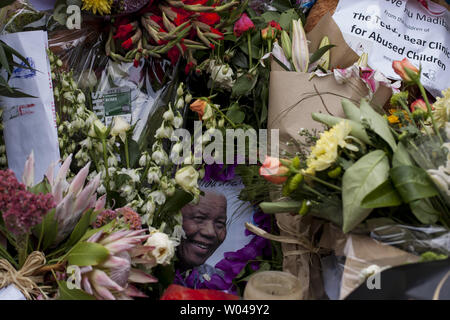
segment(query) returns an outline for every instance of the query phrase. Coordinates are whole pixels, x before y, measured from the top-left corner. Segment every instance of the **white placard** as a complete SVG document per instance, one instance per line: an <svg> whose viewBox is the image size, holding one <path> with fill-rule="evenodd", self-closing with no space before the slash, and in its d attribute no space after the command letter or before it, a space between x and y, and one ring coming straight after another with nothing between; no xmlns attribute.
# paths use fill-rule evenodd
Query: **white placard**
<svg viewBox="0 0 450 320"><path fill-rule="evenodd" d="M422 65L422 84L435 96L440 95L440 91L446 89L450 84L450 14L447 9L430 1L426 1L428 8L416 0L340 0L337 8L333 17L340 29L346 41L352 49L360 55L364 52L369 54L368 62L371 67L380 71L388 77L395 79L400 79L392 69L392 61L407 58L416 66Z"/></svg>
<svg viewBox="0 0 450 320"><path fill-rule="evenodd" d="M55 105L54 101L50 66L46 50L48 43L47 33L43 31L31 31L1 35L0 39L13 48L26 58L34 70L23 68L15 67L9 83L10 86L35 97L36 98L14 98L0 97L0 105L4 110L3 114L4 136L9 168L13 170L18 180L21 181L25 162L32 150L35 157L35 183L40 182L50 164L59 161L60 157L56 123ZM23 64L20 60L16 59L16 63Z"/></svg>

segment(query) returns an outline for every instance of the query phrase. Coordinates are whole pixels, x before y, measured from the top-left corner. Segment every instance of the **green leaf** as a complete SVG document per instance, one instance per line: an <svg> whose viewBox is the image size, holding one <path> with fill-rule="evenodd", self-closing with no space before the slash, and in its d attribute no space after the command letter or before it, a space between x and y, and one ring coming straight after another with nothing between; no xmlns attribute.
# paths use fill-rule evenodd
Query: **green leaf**
<svg viewBox="0 0 450 320"><path fill-rule="evenodd" d="M310 57L310 59L309 63L311 64L315 62L321 58L327 51L336 46L332 44L331 44L329 45L328 45L321 47L313 53Z"/></svg>
<svg viewBox="0 0 450 320"><path fill-rule="evenodd" d="M56 209L54 208L47 213L44 217L41 223L36 226L33 230L33 233L39 235L37 238L42 239L41 250L43 251L52 245L57 235L58 225L57 221L54 217Z"/></svg>
<svg viewBox="0 0 450 320"><path fill-rule="evenodd" d="M438 221L440 213L434 209L432 205L429 200L430 199L420 199L422 200L417 200L412 202L409 204L411 209L413 213L420 222L427 225L436 223Z"/></svg>
<svg viewBox="0 0 450 320"><path fill-rule="evenodd" d="M65 246L70 247L74 246L85 234L89 228L91 221L91 216L93 212L93 209L90 209L86 212L85 212L74 228Z"/></svg>
<svg viewBox="0 0 450 320"><path fill-rule="evenodd" d="M96 265L104 261L108 258L109 254L108 250L103 246L97 243L87 242L79 242L70 252L67 257L68 263L72 265L83 266L89 266Z"/></svg>
<svg viewBox="0 0 450 320"><path fill-rule="evenodd" d="M257 82L258 77L250 74L244 74L238 78L233 86L232 91L232 97L238 97L243 96L249 94L252 89L253 89Z"/></svg>
<svg viewBox="0 0 450 320"><path fill-rule="evenodd" d="M419 199L427 198L437 196L438 192L434 186L427 173L422 169L418 167L402 165L396 167L391 170L390 174L395 187L398 191L402 198L405 203L409 203Z"/></svg>
<svg viewBox="0 0 450 320"><path fill-rule="evenodd" d="M360 123L361 119L361 112L359 108L352 102L344 97L341 102L342 107L347 119Z"/></svg>
<svg viewBox="0 0 450 320"><path fill-rule="evenodd" d="M369 128L382 138L383 140L387 142L393 151L394 153L397 148L397 144L388 124L386 119L375 111L369 104L365 99L362 99L360 105L361 115L364 120L369 126Z"/></svg>
<svg viewBox="0 0 450 320"><path fill-rule="evenodd" d="M396 151L394 152L393 157L392 164L393 168L404 165L407 165L412 166L413 162L405 146L401 143L399 143Z"/></svg>
<svg viewBox="0 0 450 320"><path fill-rule="evenodd" d="M1 47L0 45L0 63L2 67L6 70L8 74L11 74L12 72L11 67L8 61L8 59L5 52L2 45Z"/></svg>
<svg viewBox="0 0 450 320"><path fill-rule="evenodd" d="M369 209L379 208L386 207L393 207L401 205L403 203L401 198L397 191L392 185L390 180L387 180L371 192L362 200L361 207Z"/></svg>
<svg viewBox="0 0 450 320"><path fill-rule="evenodd" d="M241 109L239 105L240 104L234 103L228 110L226 114L227 117L235 124L240 124L244 121L245 117L245 114Z"/></svg>
<svg viewBox="0 0 450 320"><path fill-rule="evenodd" d="M351 135L359 139L365 143L371 145L373 145L363 126L359 123L355 121L349 120L347 119L352 129L351 130ZM314 120L322 123L327 125L327 126L331 127L337 124L343 120L345 120L343 118L335 117L328 114L320 113L312 113L311 115Z"/></svg>
<svg viewBox="0 0 450 320"><path fill-rule="evenodd" d="M261 16L267 24L268 23L272 21L272 20L278 22L280 19L280 13L273 11L268 11L264 13Z"/></svg>
<svg viewBox="0 0 450 320"><path fill-rule="evenodd" d="M389 162L385 153L381 150L375 150L364 156L360 159L344 173L342 184L343 216L343 230L345 234L354 228L368 216L372 210L360 207L362 200L371 192L388 179L389 173Z"/></svg>
<svg viewBox="0 0 450 320"><path fill-rule="evenodd" d="M2 8L12 4L17 0L2 0L2 3L0 4L0 8Z"/></svg>
<svg viewBox="0 0 450 320"><path fill-rule="evenodd" d="M131 167L135 167L138 162L141 155L141 150L140 152L139 144L135 141L129 137L128 139L129 157L130 165Z"/></svg>
<svg viewBox="0 0 450 320"><path fill-rule="evenodd" d="M29 189L29 191L35 194L39 194L40 193L44 194L51 193L51 186L46 178L43 181Z"/></svg>
<svg viewBox="0 0 450 320"><path fill-rule="evenodd" d="M232 63L239 68L248 69L248 59L246 55L241 51L237 51L235 55L232 60Z"/></svg>
<svg viewBox="0 0 450 320"><path fill-rule="evenodd" d="M279 22L279 23L283 30L289 31L291 27L291 24L292 20L298 20L299 18L299 16L295 10L296 9L289 9L281 14Z"/></svg>
<svg viewBox="0 0 450 320"><path fill-rule="evenodd" d="M57 281L57 282L59 289L59 300L96 300L94 296L90 295L83 291L79 289L73 288L75 289L69 289L67 286L67 282L65 281Z"/></svg>
<svg viewBox="0 0 450 320"><path fill-rule="evenodd" d="M111 230L114 226L116 223L115 219L107 224L99 228L91 229L86 232L82 237L80 240L81 241L87 240L89 238L98 232L103 231L103 232L107 232Z"/></svg>
<svg viewBox="0 0 450 320"><path fill-rule="evenodd" d="M193 195L181 189L176 189L175 193L171 198L170 196L170 201L166 201L161 210L161 214L171 213L175 213L179 211L180 209L193 200Z"/></svg>
<svg viewBox="0 0 450 320"><path fill-rule="evenodd" d="M34 69L33 69L26 58L13 48L4 42L0 40L0 44L6 52L8 52L13 55L20 59L30 70L36 70Z"/></svg>

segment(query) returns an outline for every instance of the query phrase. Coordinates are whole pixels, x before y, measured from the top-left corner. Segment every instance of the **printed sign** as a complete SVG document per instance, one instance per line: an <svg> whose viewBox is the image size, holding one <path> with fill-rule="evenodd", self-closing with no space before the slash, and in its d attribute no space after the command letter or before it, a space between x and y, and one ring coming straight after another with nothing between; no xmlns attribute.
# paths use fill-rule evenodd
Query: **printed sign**
<svg viewBox="0 0 450 320"><path fill-rule="evenodd" d="M450 78L450 14L447 9L432 2L426 0L425 5L416 0L362 0L358 1L348 0L340 0L337 8L333 17L342 32L345 39L349 46L360 55L364 52L369 54L368 62L371 67L377 69L390 78L399 79L392 68L392 61L401 60L406 57L416 66L422 66L422 84L435 96L440 95L441 91L447 88Z"/></svg>
<svg viewBox="0 0 450 320"><path fill-rule="evenodd" d="M94 111L100 120L102 120L105 124L109 126L115 116L120 116L131 124L132 122L131 95L131 89L127 87L123 87L119 88L114 88L106 91L100 92L96 92L92 93L92 98L93 106Z"/></svg>

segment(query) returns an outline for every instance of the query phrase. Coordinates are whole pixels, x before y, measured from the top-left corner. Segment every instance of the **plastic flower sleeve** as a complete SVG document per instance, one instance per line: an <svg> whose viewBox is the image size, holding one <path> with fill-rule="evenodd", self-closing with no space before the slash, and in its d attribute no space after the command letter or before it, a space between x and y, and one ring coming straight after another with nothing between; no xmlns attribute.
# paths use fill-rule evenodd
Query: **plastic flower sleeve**
<svg viewBox="0 0 450 320"><path fill-rule="evenodd" d="M431 226L422 228L397 224L380 219L368 220L369 234L353 234L345 235L333 228L327 229L321 240L321 246L332 250L333 254L321 257L322 277L325 291L329 299L346 299L357 288L365 285L369 289L379 289L383 284L380 273L391 268L413 263L445 259L450 253L450 232L441 227Z"/></svg>

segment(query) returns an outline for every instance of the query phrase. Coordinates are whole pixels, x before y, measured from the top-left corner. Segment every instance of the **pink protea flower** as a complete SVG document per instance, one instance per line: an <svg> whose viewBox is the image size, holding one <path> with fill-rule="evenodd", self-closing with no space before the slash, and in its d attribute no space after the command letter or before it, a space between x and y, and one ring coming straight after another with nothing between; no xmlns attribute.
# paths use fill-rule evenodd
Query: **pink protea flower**
<svg viewBox="0 0 450 320"><path fill-rule="evenodd" d="M248 17L246 13L243 13L240 18L236 22L233 29L235 36L239 37L248 30L255 29L255 26L251 19Z"/></svg>
<svg viewBox="0 0 450 320"><path fill-rule="evenodd" d="M81 285L83 290L101 300L132 299L132 297L147 297L131 284L133 283L156 283L157 279L141 270L133 267L138 264L151 267L155 265L155 260L149 257L149 253L155 248L141 244L151 235L144 233L149 230L144 229L135 231L129 230L123 230L111 233L107 233L100 231L88 239L88 242L93 242L101 244L110 252L110 256L103 262L95 266L88 266L80 269L81 279Z"/></svg>

